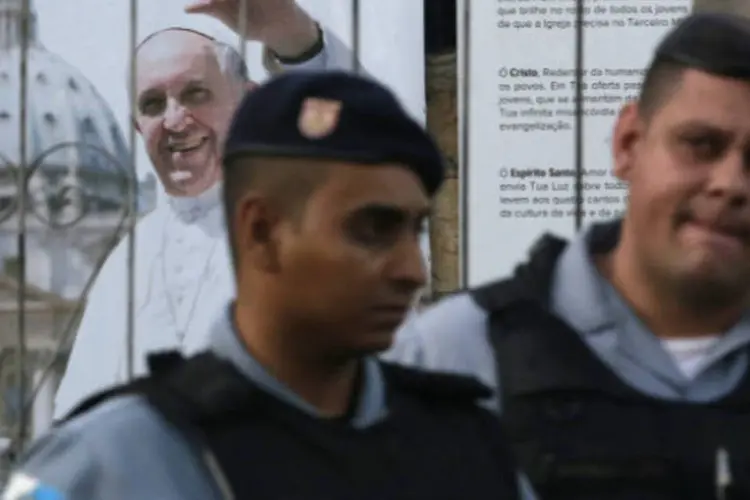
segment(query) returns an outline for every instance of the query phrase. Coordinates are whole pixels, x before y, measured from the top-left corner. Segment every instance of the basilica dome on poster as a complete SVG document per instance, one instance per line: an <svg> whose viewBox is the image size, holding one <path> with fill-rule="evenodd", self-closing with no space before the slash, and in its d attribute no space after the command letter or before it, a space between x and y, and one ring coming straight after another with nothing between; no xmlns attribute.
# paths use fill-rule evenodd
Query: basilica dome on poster
<svg viewBox="0 0 750 500"><path fill-rule="evenodd" d="M13 178L8 173L22 163L34 169L30 179L31 189L48 189L52 185L74 185L81 196L78 202L84 204L79 210L89 214L120 211L128 198L128 181L132 179L130 154L121 129L108 105L89 81L75 68L41 44L38 39L35 13L31 12L26 68L26 112L23 118L19 104L21 93L21 0L0 0L0 220L4 204L11 203ZM149 189L144 189L139 198L139 210L148 210L150 202ZM21 121L26 120L26 144L24 158L21 158Z"/></svg>
<svg viewBox="0 0 750 500"><path fill-rule="evenodd" d="M25 339L27 370L47 374L39 390L45 394L37 398L43 410L52 398L47 393L62 366L52 362L68 349L77 313L85 301L87 288L102 263L127 228L131 194L135 191L138 215L143 216L153 208L156 198L156 180L154 176L139 182L132 172L130 150L123 131L109 105L81 72L39 41L35 11L31 8L27 34L23 33L22 0L0 0L0 323L3 327L0 331L0 484L4 470L3 451L14 426L22 416L21 401L25 401L15 376L19 339ZM19 171L26 172L27 187L22 210L19 200ZM19 244L21 231L25 235L23 247ZM26 319L23 328L17 319L22 316Z"/></svg>

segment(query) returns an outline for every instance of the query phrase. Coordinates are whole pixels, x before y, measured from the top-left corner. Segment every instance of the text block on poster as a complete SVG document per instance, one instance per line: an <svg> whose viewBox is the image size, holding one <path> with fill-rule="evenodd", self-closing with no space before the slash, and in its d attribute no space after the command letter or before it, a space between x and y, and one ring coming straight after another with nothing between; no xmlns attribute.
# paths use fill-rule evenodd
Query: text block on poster
<svg viewBox="0 0 750 500"><path fill-rule="evenodd" d="M461 102L463 207L462 236L464 283L471 286L508 274L526 255L530 244L545 231L568 237L575 233L576 188L575 135L576 107L576 0L463 0L459 11L465 17L459 21L459 52L462 58ZM690 11L691 0L584 0L584 56L580 73L583 80L583 223L620 216L627 200L627 187L611 175L610 140L612 127L622 104L638 96L642 77L653 51L665 32Z"/></svg>

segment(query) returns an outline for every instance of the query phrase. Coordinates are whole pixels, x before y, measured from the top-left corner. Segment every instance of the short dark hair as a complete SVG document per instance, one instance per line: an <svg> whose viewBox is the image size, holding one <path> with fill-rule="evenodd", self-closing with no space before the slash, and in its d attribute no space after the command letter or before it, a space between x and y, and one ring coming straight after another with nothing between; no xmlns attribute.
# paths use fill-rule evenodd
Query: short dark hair
<svg viewBox="0 0 750 500"><path fill-rule="evenodd" d="M654 60L646 71L641 88L638 103L638 108L641 115L646 121L650 120L658 110L659 111L679 88L684 73L687 68L684 64L658 58Z"/></svg>
<svg viewBox="0 0 750 500"><path fill-rule="evenodd" d="M323 160L239 156L231 161L224 167L223 192L223 201L229 242L233 265L237 270L238 258L237 238L234 232L233 221L239 204L250 191L258 191L267 196L284 215L294 220L299 220L309 198L326 178L328 162Z"/></svg>

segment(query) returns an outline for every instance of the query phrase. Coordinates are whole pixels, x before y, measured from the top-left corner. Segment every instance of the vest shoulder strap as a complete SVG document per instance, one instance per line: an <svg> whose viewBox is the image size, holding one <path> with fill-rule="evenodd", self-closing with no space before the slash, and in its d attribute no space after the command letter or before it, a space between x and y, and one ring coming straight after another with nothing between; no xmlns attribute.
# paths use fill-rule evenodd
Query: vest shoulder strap
<svg viewBox="0 0 750 500"><path fill-rule="evenodd" d="M115 397L131 394L145 397L151 406L174 424L180 426L189 422L198 425L214 421L233 411L250 400L255 388L232 364L221 359L208 351L189 358L176 351L165 351L148 356L149 375L101 392L86 399L65 417L64 422L84 413Z"/></svg>
<svg viewBox="0 0 750 500"><path fill-rule="evenodd" d="M152 376L150 385L142 389L142 393L152 407L177 426L187 423L200 427L213 424L233 415L254 400L258 390L235 366L210 352L204 352L174 364L165 358L150 360L153 367L162 361L169 368L161 374Z"/></svg>
<svg viewBox="0 0 750 500"><path fill-rule="evenodd" d="M179 350L169 350L147 354L147 365L150 374L157 376L168 372L185 362L186 358Z"/></svg>
<svg viewBox="0 0 750 500"><path fill-rule="evenodd" d="M568 243L557 236L546 234L539 239L531 249L528 261L518 267L512 278L479 287L473 293L473 298L488 314L488 335L496 356L505 406L515 397L557 393L604 394L625 398L637 397L636 392L626 385L593 353L576 331L551 310L551 291L557 264ZM590 251L597 253L607 251L615 245L619 231L619 222L594 225L587 241Z"/></svg>
<svg viewBox="0 0 750 500"><path fill-rule="evenodd" d="M531 301L547 305L549 301L549 292L557 261L567 245L567 241L549 233L542 236L532 247L528 261L517 266L512 278L492 282L474 289L470 293L477 304L490 314L503 310L519 302Z"/></svg>
<svg viewBox="0 0 750 500"><path fill-rule="evenodd" d="M527 261L517 266L511 278L493 282L472 290L471 294L476 303L491 314L503 311L514 304L533 302L548 310L550 303L550 292L557 263L568 244L566 240L547 232L535 242L530 251ZM609 252L616 246L621 228L621 220L593 224L587 236L587 244L589 251L596 254Z"/></svg>
<svg viewBox="0 0 750 500"><path fill-rule="evenodd" d="M422 370L385 362L381 362L386 383L395 389L424 400L454 404L462 402L473 403L493 396L492 390L473 377L446 373Z"/></svg>
<svg viewBox="0 0 750 500"><path fill-rule="evenodd" d="M139 377L129 382L122 384L97 392L86 398L79 403L60 420L56 424L61 424L77 417L116 397L139 394L149 385L148 377ZM149 370L152 375L158 376L167 372L184 361L183 355L178 351L165 351L148 355L147 361Z"/></svg>
<svg viewBox="0 0 750 500"><path fill-rule="evenodd" d="M62 418L56 421L54 425L58 426L94 409L103 403L108 401L117 397L135 394L139 394L139 387L144 383L143 379L135 379L129 383L120 385L104 390L97 392L86 398L79 403Z"/></svg>

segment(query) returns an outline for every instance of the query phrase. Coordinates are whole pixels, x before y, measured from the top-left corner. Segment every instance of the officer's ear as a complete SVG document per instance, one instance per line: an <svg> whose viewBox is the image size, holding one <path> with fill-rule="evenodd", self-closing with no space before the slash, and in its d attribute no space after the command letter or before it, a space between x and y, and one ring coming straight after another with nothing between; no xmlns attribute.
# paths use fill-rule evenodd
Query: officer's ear
<svg viewBox="0 0 750 500"><path fill-rule="evenodd" d="M615 125L612 138L613 173L619 179L626 182L629 180L633 166L635 165L635 158L638 145L643 134L643 123L639 111L637 102L630 102L623 107L620 112Z"/></svg>
<svg viewBox="0 0 750 500"><path fill-rule="evenodd" d="M268 197L257 191L248 193L238 202L233 227L236 243L238 247L238 257L248 269L252 268L265 273L277 273L280 269L280 254L282 223L281 214Z"/></svg>

